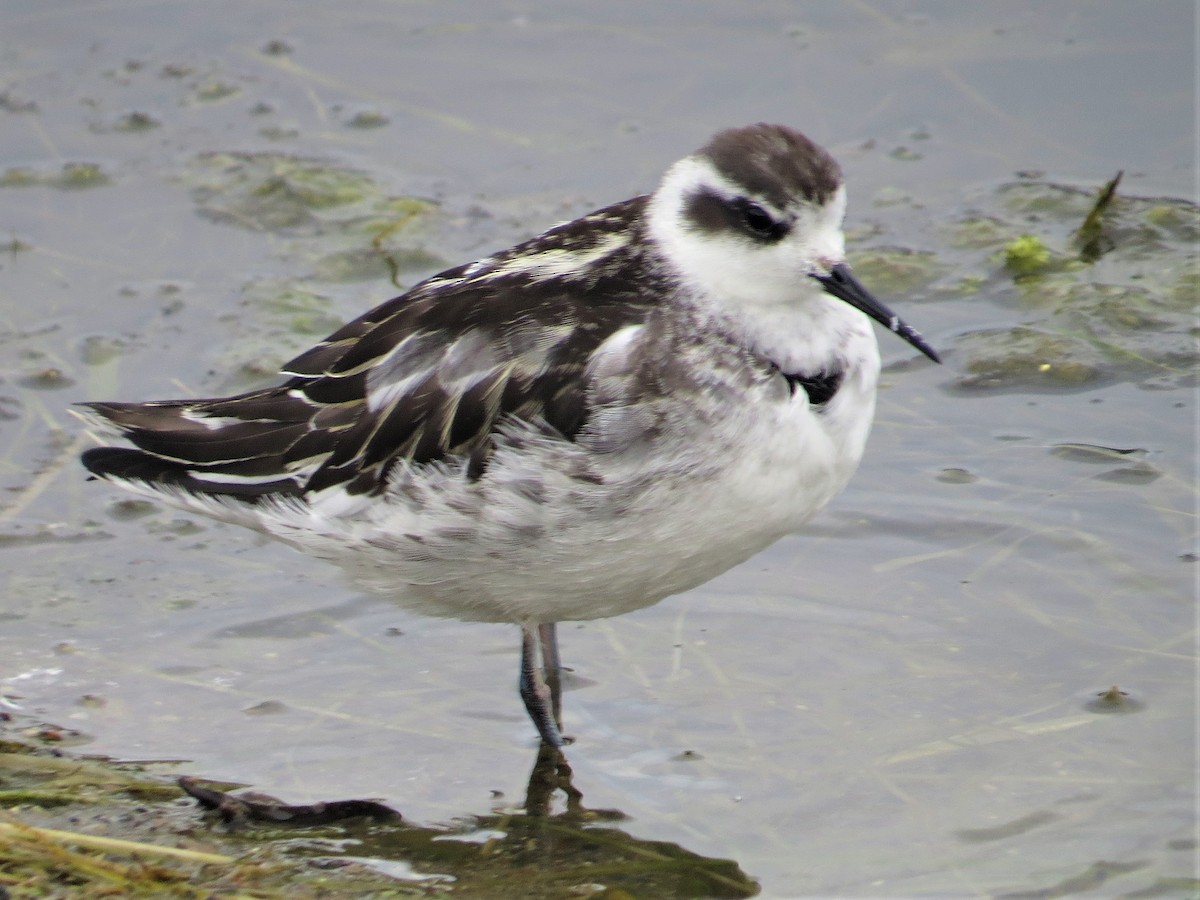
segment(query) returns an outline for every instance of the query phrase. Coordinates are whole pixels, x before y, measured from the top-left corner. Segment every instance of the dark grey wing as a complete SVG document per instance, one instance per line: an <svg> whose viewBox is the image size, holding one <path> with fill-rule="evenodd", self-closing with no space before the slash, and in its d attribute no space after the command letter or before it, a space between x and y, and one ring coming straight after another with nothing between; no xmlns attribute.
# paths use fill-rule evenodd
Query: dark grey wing
<svg viewBox="0 0 1200 900"><path fill-rule="evenodd" d="M186 490L252 500L265 495L299 495L338 486L355 495L384 490L389 472L400 459L419 464L465 458L469 477L478 477L485 471L499 424L513 418L536 423L570 441L589 417L586 371L593 352L618 329L644 320L653 305L652 273L635 250L630 227L640 210L640 198L585 217L490 259L442 273L351 322L283 367L288 380L276 387L227 398L151 402L87 404L94 415L116 429L137 449L103 447L84 452L84 464L97 475L175 485Z"/></svg>

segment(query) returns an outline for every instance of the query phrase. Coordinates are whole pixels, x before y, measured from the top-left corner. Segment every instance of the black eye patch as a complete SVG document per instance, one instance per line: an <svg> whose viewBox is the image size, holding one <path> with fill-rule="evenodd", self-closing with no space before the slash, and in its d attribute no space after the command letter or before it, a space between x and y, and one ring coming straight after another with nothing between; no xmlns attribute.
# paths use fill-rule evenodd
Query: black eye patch
<svg viewBox="0 0 1200 900"><path fill-rule="evenodd" d="M743 197L729 199L709 190L700 190L690 195L685 206L685 214L692 226L701 231L711 232L730 231L748 236L758 242L773 243L783 238L790 229L789 223L778 220L758 203Z"/></svg>

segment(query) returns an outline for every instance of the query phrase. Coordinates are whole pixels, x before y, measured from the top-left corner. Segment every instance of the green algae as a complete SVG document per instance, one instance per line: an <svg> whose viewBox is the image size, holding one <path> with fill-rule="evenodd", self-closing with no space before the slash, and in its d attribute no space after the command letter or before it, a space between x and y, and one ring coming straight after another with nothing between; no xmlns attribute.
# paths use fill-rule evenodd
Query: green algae
<svg viewBox="0 0 1200 900"><path fill-rule="evenodd" d="M981 206L944 228L949 243L965 254L986 253L982 265L991 272L982 287L1012 308L1018 319L1009 326L969 329L953 339L960 367L950 387L967 390L1077 390L1120 381L1157 386L1194 384L1197 356L1193 327L1200 298L1197 245L1200 234L1200 208L1185 200L1119 196L1115 178L1095 192L1073 186L1025 180L1000 186Z"/></svg>
<svg viewBox="0 0 1200 900"><path fill-rule="evenodd" d="M395 816L353 816L323 824L278 825L298 810L321 811L333 804L290 808L256 794L249 805L277 813L269 824L231 818L229 812L240 803L237 795L222 792L224 816L200 811L167 776L168 764L122 764L100 758L68 758L26 739L0 739L0 887L16 898L77 896L315 898L387 898L431 895L467 898L658 897L744 898L756 895L760 888L731 861L700 856L672 843L641 840L613 826L624 817L614 811L585 809L570 782L570 770L539 753L524 808L462 818L451 826L420 826ZM549 797L560 789L568 793L567 811L552 814Z"/></svg>
<svg viewBox="0 0 1200 900"><path fill-rule="evenodd" d="M193 160L184 176L201 214L218 222L254 230L278 232L320 233L324 226L368 219L376 222L402 220L409 223L437 208L429 201L391 195L373 177L356 170L287 154L265 153L206 153Z"/></svg>
<svg viewBox="0 0 1200 900"><path fill-rule="evenodd" d="M873 247L855 252L852 257L855 274L876 293L887 296L910 295L927 289L947 272L946 263L932 252L896 247Z"/></svg>
<svg viewBox="0 0 1200 900"><path fill-rule="evenodd" d="M1051 259L1051 252L1044 242L1036 235L1022 234L1007 243L1004 249L1004 261L1007 268L1015 275L1027 275L1042 271L1047 267Z"/></svg>
<svg viewBox="0 0 1200 900"><path fill-rule="evenodd" d="M0 188L47 187L62 190L80 190L106 186L111 183L112 178L99 164L87 162L70 162L64 164L57 170L39 170L27 167L11 167L0 173Z"/></svg>

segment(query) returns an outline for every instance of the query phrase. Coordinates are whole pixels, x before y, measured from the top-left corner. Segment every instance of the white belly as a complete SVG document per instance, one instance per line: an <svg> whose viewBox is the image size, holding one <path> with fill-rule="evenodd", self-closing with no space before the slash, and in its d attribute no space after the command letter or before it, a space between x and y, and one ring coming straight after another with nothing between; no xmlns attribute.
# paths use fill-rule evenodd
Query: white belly
<svg viewBox="0 0 1200 900"><path fill-rule="evenodd" d="M860 460L873 413L875 370L849 374L842 388L822 413L811 411L802 392L790 398L754 396L706 424L703 434L685 427L661 436L646 448L609 457L592 453L585 443L538 437L497 452L482 480L468 482L459 468L422 467L399 477L385 502L357 505L331 501L272 513L262 519L259 527L311 553L341 565L356 583L423 614L468 620L530 623L600 618L635 610L702 583L745 560L805 523L844 487Z"/></svg>

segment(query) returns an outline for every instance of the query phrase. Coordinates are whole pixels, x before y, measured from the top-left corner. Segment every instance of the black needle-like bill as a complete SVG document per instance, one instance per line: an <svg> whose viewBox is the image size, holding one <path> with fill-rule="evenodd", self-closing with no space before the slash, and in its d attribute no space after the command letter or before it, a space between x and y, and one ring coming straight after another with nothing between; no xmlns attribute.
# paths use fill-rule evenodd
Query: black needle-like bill
<svg viewBox="0 0 1200 900"><path fill-rule="evenodd" d="M828 275L811 275L830 294L864 313L896 334L935 362L941 363L939 355L924 339L921 334L898 317L884 304L873 296L854 276L846 264L838 264L832 268Z"/></svg>

